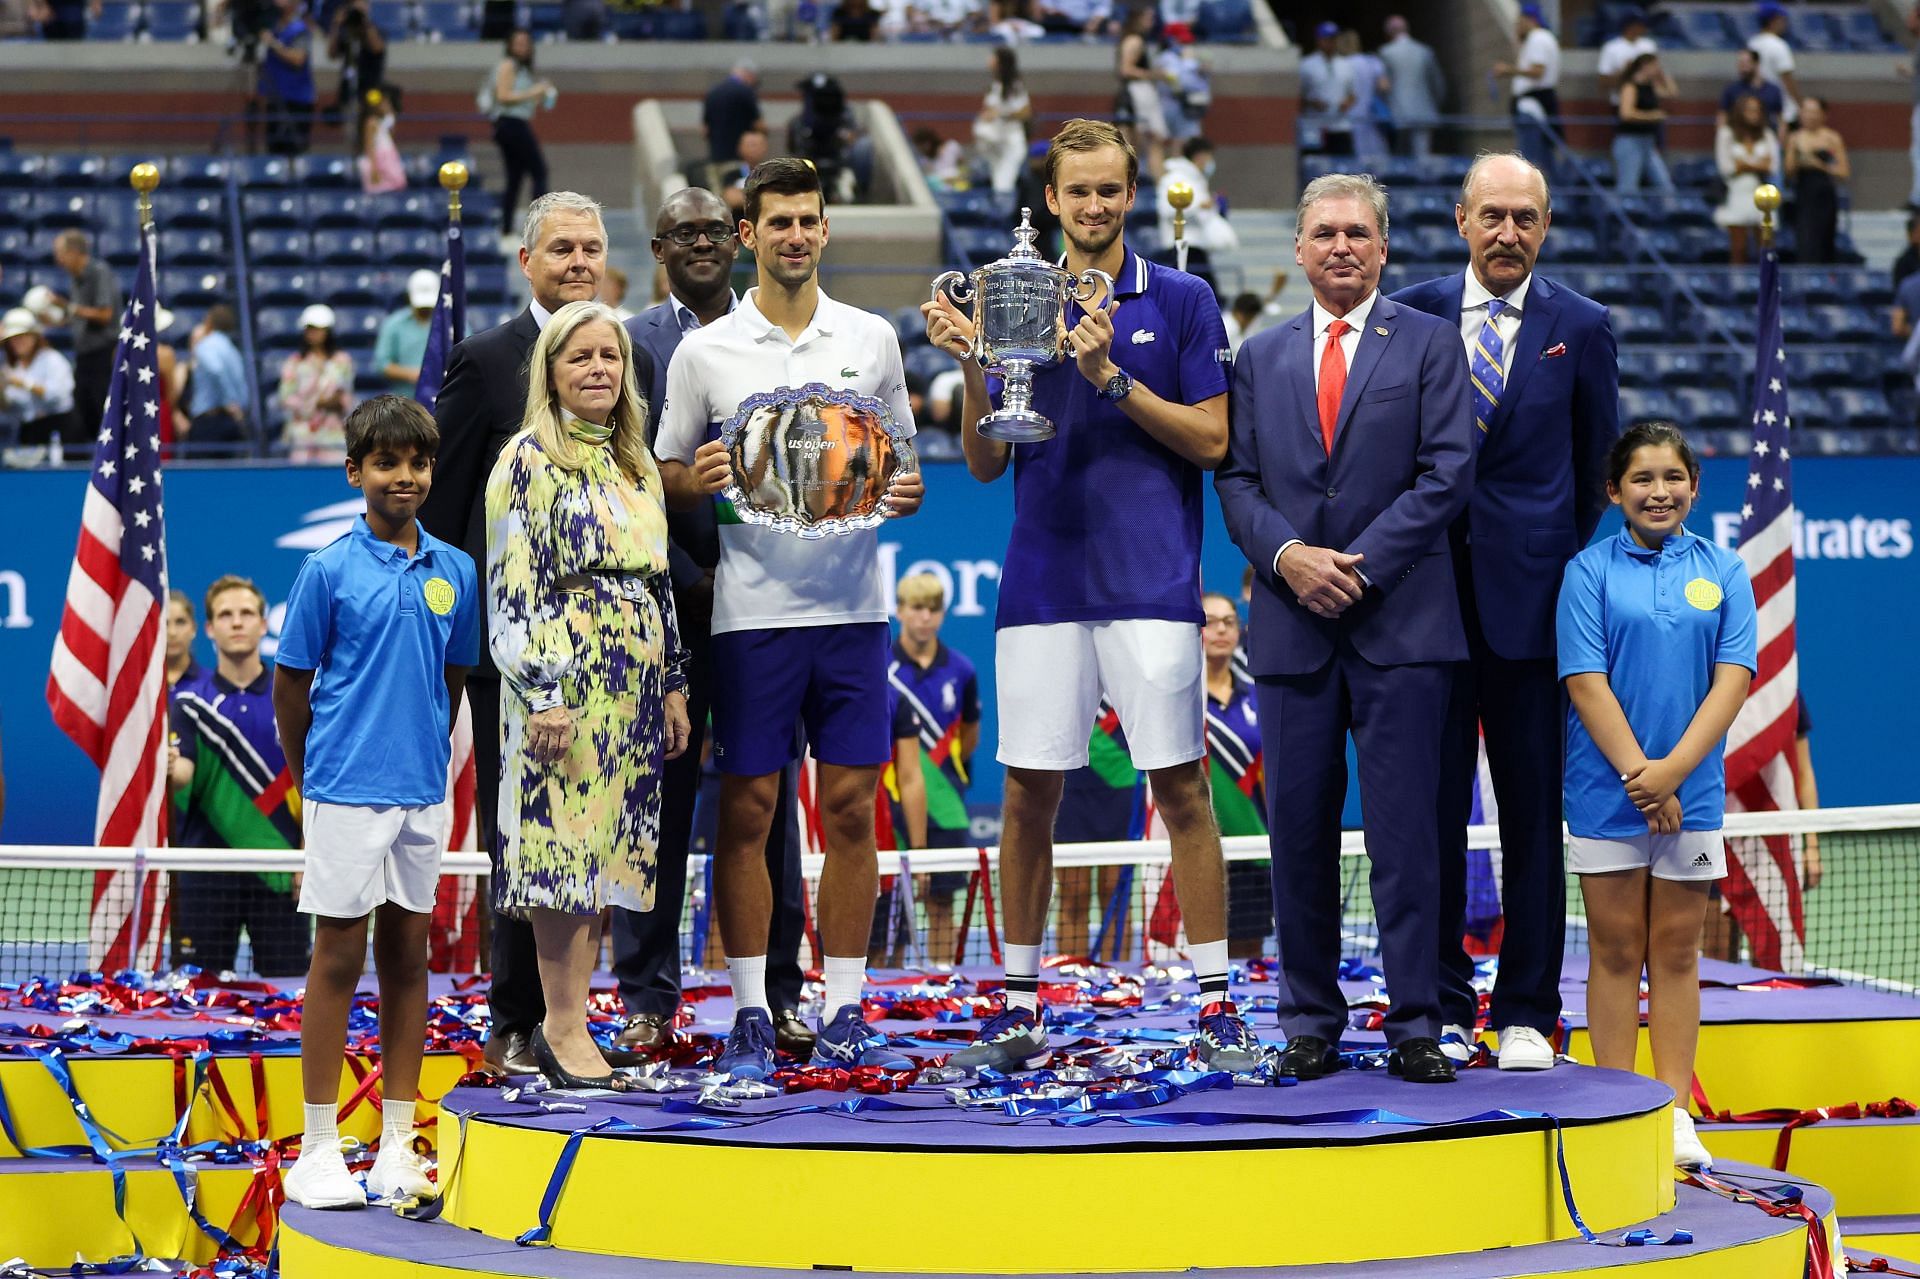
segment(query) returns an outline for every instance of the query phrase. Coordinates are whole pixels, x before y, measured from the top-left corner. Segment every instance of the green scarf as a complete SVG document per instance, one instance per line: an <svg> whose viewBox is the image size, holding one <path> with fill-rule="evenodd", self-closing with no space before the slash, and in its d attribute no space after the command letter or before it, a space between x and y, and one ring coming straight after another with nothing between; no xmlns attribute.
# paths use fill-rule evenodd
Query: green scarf
<svg viewBox="0 0 1920 1279"><path fill-rule="evenodd" d="M604 446L609 443L614 432L613 425L596 425L586 421L570 413L565 413L564 424L570 435L577 441L597 446Z"/></svg>

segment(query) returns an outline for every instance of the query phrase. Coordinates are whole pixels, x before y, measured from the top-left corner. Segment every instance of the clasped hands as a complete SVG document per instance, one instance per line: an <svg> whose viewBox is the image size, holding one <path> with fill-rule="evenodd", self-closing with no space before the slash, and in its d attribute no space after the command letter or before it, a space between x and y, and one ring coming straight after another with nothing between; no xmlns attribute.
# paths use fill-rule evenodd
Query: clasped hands
<svg viewBox="0 0 1920 1279"><path fill-rule="evenodd" d="M704 493L714 495L724 492L733 481L732 463L726 445L715 439L702 445L696 451L691 468L696 482ZM886 515L890 517L905 517L917 511L924 500L925 483L919 470L896 472L883 499Z"/></svg>
<svg viewBox="0 0 1920 1279"><path fill-rule="evenodd" d="M1682 809L1675 793L1684 775L1666 759L1645 761L1620 775L1628 796L1645 818L1650 834L1675 834L1681 829Z"/></svg>
<svg viewBox="0 0 1920 1279"><path fill-rule="evenodd" d="M554 764L566 755L574 739L574 713L564 705L534 713L528 718L525 736L525 749L530 758L541 764ZM679 691L665 693L663 739L665 760L678 758L687 748L690 737L690 721L685 694Z"/></svg>
<svg viewBox="0 0 1920 1279"><path fill-rule="evenodd" d="M1295 594L1297 602L1316 615L1328 619L1336 618L1363 598L1366 587L1356 568L1364 559L1364 554L1343 552L1298 542L1285 547L1276 561L1277 571Z"/></svg>

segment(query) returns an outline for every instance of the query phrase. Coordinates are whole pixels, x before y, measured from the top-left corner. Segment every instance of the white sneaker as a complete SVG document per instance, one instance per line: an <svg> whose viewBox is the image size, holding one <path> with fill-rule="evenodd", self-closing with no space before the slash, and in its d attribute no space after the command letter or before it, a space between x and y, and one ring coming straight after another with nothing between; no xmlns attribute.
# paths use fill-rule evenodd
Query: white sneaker
<svg viewBox="0 0 1920 1279"><path fill-rule="evenodd" d="M1450 1023L1443 1026L1439 1042L1441 1053L1457 1065L1463 1065L1471 1060L1473 1053L1474 1037L1464 1025Z"/></svg>
<svg viewBox="0 0 1920 1279"><path fill-rule="evenodd" d="M1692 1117L1684 1108L1676 1105L1673 1110L1674 1150L1674 1162L1676 1167L1689 1170L1706 1171L1712 1168L1712 1158L1697 1135Z"/></svg>
<svg viewBox="0 0 1920 1279"><path fill-rule="evenodd" d="M367 1175L366 1192L379 1202L434 1198L437 1192L433 1182L428 1178L424 1163L416 1153L406 1145L397 1144L389 1146L384 1143Z"/></svg>
<svg viewBox="0 0 1920 1279"><path fill-rule="evenodd" d="M1516 1025L1502 1028L1499 1033L1498 1065L1501 1070L1547 1070L1555 1064L1555 1057L1552 1047L1544 1035L1529 1027Z"/></svg>
<svg viewBox="0 0 1920 1279"><path fill-rule="evenodd" d="M343 1209L365 1207L367 1199L362 1187L351 1174L337 1145L305 1149L284 1179L283 1186L288 1200L308 1209Z"/></svg>

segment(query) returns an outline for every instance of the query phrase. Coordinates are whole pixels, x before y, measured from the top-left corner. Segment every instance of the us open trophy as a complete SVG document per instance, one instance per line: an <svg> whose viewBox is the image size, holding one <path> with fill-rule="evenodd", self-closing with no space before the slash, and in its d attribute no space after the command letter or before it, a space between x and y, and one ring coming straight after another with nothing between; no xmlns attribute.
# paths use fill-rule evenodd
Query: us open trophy
<svg viewBox="0 0 1920 1279"><path fill-rule="evenodd" d="M875 528L890 515L883 500L895 475L919 470L912 442L883 400L816 383L750 394L721 430L733 475L723 496L740 520L811 539Z"/></svg>
<svg viewBox="0 0 1920 1279"><path fill-rule="evenodd" d="M1034 373L1062 363L1069 355L1068 334L1078 316L1069 318L1067 307L1113 292L1113 280L1104 272L1089 268L1077 276L1043 258L1034 246L1039 232L1030 224L1030 208L1023 208L1011 253L970 273L950 271L933 280L932 295L936 300L947 290L960 305L974 304L975 335L969 357L1004 381L1002 408L981 418L977 429L988 438L1014 443L1047 440L1056 434L1054 423L1031 408Z"/></svg>

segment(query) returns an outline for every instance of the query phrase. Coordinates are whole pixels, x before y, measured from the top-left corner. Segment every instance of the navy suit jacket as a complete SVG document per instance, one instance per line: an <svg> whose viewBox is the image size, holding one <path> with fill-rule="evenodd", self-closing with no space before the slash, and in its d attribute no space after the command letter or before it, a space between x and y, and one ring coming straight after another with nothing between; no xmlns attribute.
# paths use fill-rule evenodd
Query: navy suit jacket
<svg viewBox="0 0 1920 1279"><path fill-rule="evenodd" d="M1608 503L1605 491L1606 458L1620 428L1617 347L1605 307L1536 272L1532 277L1507 381L1476 459L1475 482L1466 513L1452 531L1456 556L1470 556L1472 599L1462 604L1475 610L1489 648L1500 657L1514 660L1555 658L1554 616L1564 565L1590 540ZM1393 295L1393 301L1451 322L1458 331L1464 288L1464 272L1410 286Z"/></svg>
<svg viewBox="0 0 1920 1279"><path fill-rule="evenodd" d="M1230 534L1255 568L1249 668L1253 675L1301 675L1321 669L1344 637L1364 659L1377 665L1464 660L1467 650L1444 531L1466 505L1473 467L1468 369L1457 327L1379 297L1359 338L1342 399L1331 458L1323 447L1317 404L1311 310L1248 338L1235 361L1228 456L1214 479ZM1364 556L1360 567L1372 584L1361 601L1334 620L1318 617L1301 605L1273 567L1278 549L1293 539Z"/></svg>
<svg viewBox="0 0 1920 1279"><path fill-rule="evenodd" d="M650 371L651 377L642 387L647 399L649 439L655 438L665 403L668 367L682 336L671 298L653 306L625 322L637 352L645 352L648 358L644 364L636 358L637 372ZM717 566L719 556L718 527L713 502L703 501L692 511L668 511L670 573L676 589L690 585Z"/></svg>

